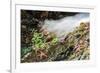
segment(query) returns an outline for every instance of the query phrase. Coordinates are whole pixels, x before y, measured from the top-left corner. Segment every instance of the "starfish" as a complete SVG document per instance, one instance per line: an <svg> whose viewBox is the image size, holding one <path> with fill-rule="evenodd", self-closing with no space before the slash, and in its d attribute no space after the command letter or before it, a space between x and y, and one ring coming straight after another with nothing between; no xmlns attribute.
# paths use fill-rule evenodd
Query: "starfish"
<svg viewBox="0 0 100 73"><path fill-rule="evenodd" d="M44 59L48 57L46 53L42 50L38 50L37 52L37 56L40 60Z"/></svg>

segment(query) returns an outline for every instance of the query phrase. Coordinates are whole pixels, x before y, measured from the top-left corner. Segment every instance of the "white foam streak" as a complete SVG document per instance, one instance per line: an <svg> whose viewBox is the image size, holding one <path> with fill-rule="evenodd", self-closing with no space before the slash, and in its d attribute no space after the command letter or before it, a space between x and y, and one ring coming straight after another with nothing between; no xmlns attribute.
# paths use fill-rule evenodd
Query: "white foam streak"
<svg viewBox="0 0 100 73"><path fill-rule="evenodd" d="M49 31L49 32L53 32L59 37L64 37L64 35L74 30L75 28L75 27L79 26L81 22L89 22L89 14L88 13L85 13L81 14L77 14L73 16L69 16L68 18L68 16L63 18L59 20L46 20L45 19L44 24L42 28L43 29L45 29Z"/></svg>

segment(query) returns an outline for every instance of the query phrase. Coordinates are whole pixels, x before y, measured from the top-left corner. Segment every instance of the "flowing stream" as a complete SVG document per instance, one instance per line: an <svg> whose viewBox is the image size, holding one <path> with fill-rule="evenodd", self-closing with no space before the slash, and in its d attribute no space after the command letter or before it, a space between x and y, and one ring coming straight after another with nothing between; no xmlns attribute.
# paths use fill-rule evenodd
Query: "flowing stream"
<svg viewBox="0 0 100 73"><path fill-rule="evenodd" d="M68 34L68 33L73 31L76 27L80 25L81 22L89 22L90 18L89 20L89 13L79 13L81 14L77 14L73 16L68 16L58 20L45 20L44 22L44 26L43 24L42 29L46 29L47 31L52 32L56 34L58 38L63 38L67 35L64 34Z"/></svg>

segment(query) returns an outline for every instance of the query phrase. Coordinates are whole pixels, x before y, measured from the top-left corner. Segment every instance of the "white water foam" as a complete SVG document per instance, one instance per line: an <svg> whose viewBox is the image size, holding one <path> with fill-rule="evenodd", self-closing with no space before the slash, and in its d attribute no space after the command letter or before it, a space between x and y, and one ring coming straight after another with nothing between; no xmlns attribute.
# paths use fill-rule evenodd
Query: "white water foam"
<svg viewBox="0 0 100 73"><path fill-rule="evenodd" d="M75 29L75 27L79 26L81 22L89 22L89 14L87 13L79 13L81 14L77 14L73 16L68 16L58 20L45 20L44 22L44 26L43 24L42 29L46 29L47 31L55 33L57 36L57 37L62 38L64 38L65 34L67 34Z"/></svg>

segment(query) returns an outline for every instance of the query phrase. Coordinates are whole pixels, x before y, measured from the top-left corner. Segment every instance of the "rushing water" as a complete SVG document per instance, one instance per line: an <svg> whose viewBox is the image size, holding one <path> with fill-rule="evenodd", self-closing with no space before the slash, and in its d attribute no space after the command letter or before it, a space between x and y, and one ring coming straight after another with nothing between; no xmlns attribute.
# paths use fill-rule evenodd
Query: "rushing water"
<svg viewBox="0 0 100 73"><path fill-rule="evenodd" d="M81 22L89 22L89 14L87 13L79 13L81 14L77 14L73 16L68 16L58 20L45 20L44 22L44 26L43 24L42 28L45 29L50 32L54 32L57 36L58 37L62 38L66 35L64 34L67 34L75 29L75 27L79 26Z"/></svg>

